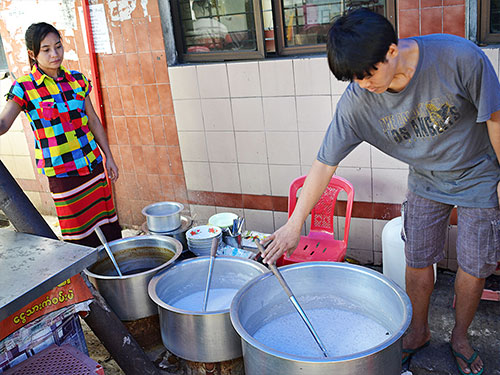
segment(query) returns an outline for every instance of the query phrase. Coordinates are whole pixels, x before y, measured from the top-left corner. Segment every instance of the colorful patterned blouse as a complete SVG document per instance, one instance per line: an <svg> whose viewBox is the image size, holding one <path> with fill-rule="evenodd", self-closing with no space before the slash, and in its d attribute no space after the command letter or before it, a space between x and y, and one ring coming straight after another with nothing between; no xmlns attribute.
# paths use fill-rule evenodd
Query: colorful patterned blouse
<svg viewBox="0 0 500 375"><path fill-rule="evenodd" d="M85 100L92 88L88 80L82 73L75 71L69 71L61 66L60 76L55 80L44 73L34 65L31 73L16 79L6 97L18 103L29 119L35 137L35 153L36 163L39 173L49 176L63 177L88 175L96 165L103 160L92 133L88 126L88 118L85 112Z"/></svg>

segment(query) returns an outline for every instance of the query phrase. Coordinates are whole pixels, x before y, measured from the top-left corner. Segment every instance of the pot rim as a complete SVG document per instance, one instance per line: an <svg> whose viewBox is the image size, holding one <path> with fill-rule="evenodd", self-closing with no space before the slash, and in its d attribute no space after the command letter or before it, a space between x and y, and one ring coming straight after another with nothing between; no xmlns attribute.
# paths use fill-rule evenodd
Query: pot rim
<svg viewBox="0 0 500 375"><path fill-rule="evenodd" d="M178 240L172 237L150 234L148 235L143 235L123 238L109 242L108 244L113 254L114 252L111 246L125 242L132 242L132 240L156 239L162 242L173 242L175 246L175 251L169 248L174 254L168 261L154 268L142 272L130 274L131 275L115 276L101 275L90 271L88 267L83 270L88 277L101 280L122 280L145 275L157 273L159 271L175 262L182 252L182 243ZM99 254L104 250L104 246L102 245L96 248Z"/></svg>
<svg viewBox="0 0 500 375"><path fill-rule="evenodd" d="M158 202L150 204L144 207L141 212L144 216L153 218L164 217L168 217L172 216L177 215L184 209L184 205L182 203L171 201L161 201L163 202ZM168 214L164 214L160 215L148 213L148 209L154 208L160 206L166 205L166 204L177 207L177 211L172 212Z"/></svg>
<svg viewBox="0 0 500 375"><path fill-rule="evenodd" d="M283 359L296 362L313 363L328 363L346 361L358 359L369 356L386 349L401 338L410 324L412 313L412 308L410 300L406 293L395 283L378 272L366 267L347 263L329 262L303 262L280 267L280 271L285 271L292 268L328 267L353 269L371 276L377 279L391 289L404 307L403 322L395 333L375 347L359 352L344 356L332 356L327 358L319 357L313 357L294 355L277 350L266 345L258 341L251 336L242 325L237 315L238 305L242 295L254 284L266 278L275 277L271 272L257 276L240 288L234 297L230 309L230 316L233 327L240 337L243 340L253 347L270 355Z"/></svg>
<svg viewBox="0 0 500 375"><path fill-rule="evenodd" d="M218 315L229 314L230 310L230 307L224 309L208 311L194 311L181 309L167 303L160 299L156 291L156 287L166 272L173 270L180 267L185 264L204 261L210 259L210 256L201 256L180 261L168 269L158 273L151 279L148 285L148 292L149 296L158 307L168 311L183 315L201 316L212 315ZM215 258L228 260L234 262L248 263L256 268L265 271L268 269L258 262L248 259L231 256L219 255ZM251 277L244 286L254 279Z"/></svg>

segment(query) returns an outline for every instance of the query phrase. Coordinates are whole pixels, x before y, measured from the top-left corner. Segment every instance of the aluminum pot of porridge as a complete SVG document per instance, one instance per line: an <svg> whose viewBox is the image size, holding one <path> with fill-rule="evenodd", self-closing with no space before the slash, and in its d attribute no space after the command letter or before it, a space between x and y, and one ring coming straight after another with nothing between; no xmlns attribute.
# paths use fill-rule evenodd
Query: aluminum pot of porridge
<svg viewBox="0 0 500 375"><path fill-rule="evenodd" d="M280 270L312 324L328 353L325 357L275 277L269 273L258 276L241 288L232 300L230 315L233 326L241 338L246 375L276 374L300 375L322 375L326 374L347 375L357 374L370 375L399 375L401 371L402 345L402 336L410 324L412 312L409 298L402 289L381 274L371 269L346 263L328 262L308 262L281 267Z"/></svg>
<svg viewBox="0 0 500 375"><path fill-rule="evenodd" d="M209 266L210 256L205 256L188 259L177 263L170 268L152 278L148 287L148 294L158 307L162 341L165 347L175 355L189 361L198 362L219 362L232 360L242 356L240 339L237 333L233 329L229 315L229 309L233 297L240 288L253 278L266 272L267 268L252 260L229 256L217 256L214 260L206 311L203 311L203 301Z"/></svg>

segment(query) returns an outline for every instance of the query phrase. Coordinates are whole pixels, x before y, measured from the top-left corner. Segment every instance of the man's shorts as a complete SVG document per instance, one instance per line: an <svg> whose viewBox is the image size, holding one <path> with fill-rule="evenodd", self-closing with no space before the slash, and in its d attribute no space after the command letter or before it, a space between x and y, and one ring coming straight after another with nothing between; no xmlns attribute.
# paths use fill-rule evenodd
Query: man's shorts
<svg viewBox="0 0 500 375"><path fill-rule="evenodd" d="M403 204L403 222L402 237L405 242L406 265L413 268L424 268L438 262L444 258L445 254L444 250L450 214L454 206L426 199L408 191L406 200ZM479 278L486 278L494 272L500 257L500 210L496 208L477 208L457 207L458 218L457 231L457 261L460 268L467 273Z"/></svg>

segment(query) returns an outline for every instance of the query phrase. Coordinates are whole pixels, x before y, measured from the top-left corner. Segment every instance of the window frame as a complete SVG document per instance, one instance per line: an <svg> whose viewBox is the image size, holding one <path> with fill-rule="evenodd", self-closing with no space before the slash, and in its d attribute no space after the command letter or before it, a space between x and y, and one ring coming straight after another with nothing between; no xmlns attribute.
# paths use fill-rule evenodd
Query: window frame
<svg viewBox="0 0 500 375"><path fill-rule="evenodd" d="M479 37L478 39L480 43L493 44L500 43L500 33L490 33L490 25L491 21L490 17L491 9L491 0L484 0L479 2L478 9L479 7L478 18L479 28L478 26L479 33Z"/></svg>
<svg viewBox="0 0 500 375"><path fill-rule="evenodd" d="M285 31L283 21L283 0L271 0L274 29L274 33L276 52L265 52L265 40L263 22L263 16L261 0L251 0L254 10L255 30L257 50L253 51L210 52L202 53L188 53L184 52L184 42L179 0L170 0L174 32L175 48L181 63L198 62L214 62L234 60L247 60L264 59L267 55L278 56L306 55L326 52L326 44L295 46L287 47L285 43ZM385 0L385 16L389 20L396 30L396 8L395 4L396 0Z"/></svg>
<svg viewBox="0 0 500 375"><path fill-rule="evenodd" d="M326 52L326 44L322 44L301 46L297 46L287 47L285 43L285 28L283 22L283 0L272 0L274 25L275 32L276 52L279 56L301 55L306 54ZM389 20L396 30L395 17L395 0L386 0L386 12L385 16ZM341 0L345 3L347 0Z"/></svg>
<svg viewBox="0 0 500 375"><path fill-rule="evenodd" d="M251 0L254 10L255 30L257 49L254 51L245 50L237 51L229 51L198 53L188 53L184 52L184 42L180 8L178 4L178 0L171 0L172 14L172 19L173 23L176 48L179 57L182 62L210 62L230 60L258 59L265 57L264 34L262 17L261 0Z"/></svg>

